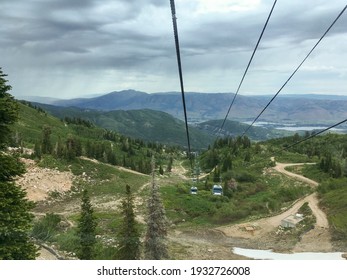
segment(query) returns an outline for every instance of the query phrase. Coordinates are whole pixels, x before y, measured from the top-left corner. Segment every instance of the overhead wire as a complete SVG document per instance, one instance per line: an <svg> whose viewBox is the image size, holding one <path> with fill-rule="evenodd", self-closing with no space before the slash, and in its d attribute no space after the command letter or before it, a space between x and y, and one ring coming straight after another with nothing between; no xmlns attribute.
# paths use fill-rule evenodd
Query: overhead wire
<svg viewBox="0 0 347 280"><path fill-rule="evenodd" d="M267 27L267 26L272 14L277 2L277 0L275 0L268 16L266 21L259 38L254 49L250 59L242 77L242 78L238 86L236 93L235 93L233 98L226 115L218 132L218 134L221 132L229 115L229 114L237 96L242 85L246 75L253 60L255 54L257 50L264 33Z"/></svg>
<svg viewBox="0 0 347 280"><path fill-rule="evenodd" d="M183 77L182 64L181 62L180 49L178 31L176 14L175 1L174 0L170 0L171 11L173 24L174 34L175 43L177 59L179 75L182 100L184 113L185 125L186 133L188 148L188 156L192 165L191 149L190 138L188 123L186 104Z"/></svg>
<svg viewBox="0 0 347 280"><path fill-rule="evenodd" d="M185 97L184 85L183 78L182 64L181 62L180 49L178 33L177 22L175 4L174 0L170 0L171 10L173 23L174 35L176 51L178 67L180 83L181 92L183 105L185 122L186 126L186 130L188 146L189 154L191 150L190 142L189 127L188 129L187 113Z"/></svg>
<svg viewBox="0 0 347 280"><path fill-rule="evenodd" d="M288 83L297 72L304 63L323 39L330 30L335 24L345 11L347 9L347 5L346 5L339 14L333 22L321 37L302 61L299 65L289 77L286 81L272 98L253 121L247 128L243 133L242 136L243 137L254 124L265 111L269 106L282 90Z"/></svg>
<svg viewBox="0 0 347 280"><path fill-rule="evenodd" d="M319 135L336 127L346 122L347 122L347 119L344 120L339 122L329 127L315 133L314 133L307 137L296 142L277 151L277 153L287 150L293 147L311 139L318 136ZM263 158L256 161L251 164L252 165L256 164L265 160L268 160L268 158Z"/></svg>
<svg viewBox="0 0 347 280"><path fill-rule="evenodd" d="M293 147L299 144L317 136L329 130L346 122L347 122L347 119L344 120L329 127L318 132L314 133L307 137L292 144L286 147L279 151L283 151Z"/></svg>

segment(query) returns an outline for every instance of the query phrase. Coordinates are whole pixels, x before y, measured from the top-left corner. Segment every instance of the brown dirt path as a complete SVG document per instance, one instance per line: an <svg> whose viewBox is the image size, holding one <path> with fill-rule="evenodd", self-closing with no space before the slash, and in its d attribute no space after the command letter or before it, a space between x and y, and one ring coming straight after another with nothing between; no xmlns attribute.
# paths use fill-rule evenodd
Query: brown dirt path
<svg viewBox="0 0 347 280"><path fill-rule="evenodd" d="M311 209L317 220L316 222L316 226L324 228L329 228L329 225L328 220L326 215L319 207L319 201L316 193L314 193L307 197L307 198L304 202L308 202ZM276 163L276 165L274 169L279 172L286 175L297 179L308 184L314 188L318 187L318 183L315 181L300 175L285 170L286 167L304 165L304 163L289 164L281 163Z"/></svg>
<svg viewBox="0 0 347 280"><path fill-rule="evenodd" d="M176 174L179 177L184 180L189 180L189 178L185 175L187 172L187 171L182 165L182 160L178 165L174 165L174 167L172 167L172 174Z"/></svg>
<svg viewBox="0 0 347 280"><path fill-rule="evenodd" d="M292 177L301 181L308 184L313 187L317 187L318 185L319 184L315 181L298 174L293 173L286 170L285 168L293 166L301 166L306 164L304 163L293 163L295 164L282 163L276 162L276 166L273 169L277 171L290 177ZM308 164L312 164L312 163L310 163Z"/></svg>
<svg viewBox="0 0 347 280"><path fill-rule="evenodd" d="M58 260L58 258L53 254L46 249L44 248L40 248L39 252L39 256L35 259L38 260Z"/></svg>
<svg viewBox="0 0 347 280"><path fill-rule="evenodd" d="M107 165L117 169L123 171L139 175L144 176L149 176L149 175L135 171L131 169L126 168L121 166L117 166L101 162L95 159L92 159L87 157L81 156L80 158L84 160L87 160L95 163Z"/></svg>
<svg viewBox="0 0 347 280"><path fill-rule="evenodd" d="M282 219L292 214L297 213L298 209L306 202L308 202L311 209L316 218L316 224L314 229L303 235L301 241L297 243L293 250L295 252L311 251L316 252L325 252L332 251L331 236L329 232L329 225L326 214L319 208L319 202L316 192L310 195L298 200L286 211L278 215L249 222L230 226L223 226L216 229L219 230L227 236L232 237L246 238L252 240L261 240L261 238L266 236L280 225ZM314 188L318 186L318 183L303 176L285 170L286 166L303 165L303 163L295 164L276 163L274 170L286 175L302 181L310 185Z"/></svg>

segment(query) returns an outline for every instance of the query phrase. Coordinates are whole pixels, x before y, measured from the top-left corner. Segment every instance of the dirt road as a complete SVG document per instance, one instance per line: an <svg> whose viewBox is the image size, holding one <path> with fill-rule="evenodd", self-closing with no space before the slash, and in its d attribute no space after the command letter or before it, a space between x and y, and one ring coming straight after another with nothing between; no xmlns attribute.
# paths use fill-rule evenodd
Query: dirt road
<svg viewBox="0 0 347 280"><path fill-rule="evenodd" d="M126 168L121 166L117 166L101 162L95 159L93 159L83 156L79 157L84 160L90 161L99 164L103 164L109 166L110 166L119 170L138 175L145 176L149 176L149 175L135 171L131 169Z"/></svg>
<svg viewBox="0 0 347 280"><path fill-rule="evenodd" d="M298 174L293 173L286 170L285 168L293 166L301 166L306 164L304 163L293 163L295 164L282 163L276 162L276 166L273 169L277 171L290 177L296 178L297 179L303 182L308 184L313 187L317 187L318 185L318 183L317 182ZM313 163L308 163L311 164ZM315 164L314 162L313 164Z"/></svg>
<svg viewBox="0 0 347 280"><path fill-rule="evenodd" d="M227 236L232 237L246 238L252 240L260 240L271 232L272 232L281 224L281 220L290 215L297 213L298 209L306 202L308 202L311 209L316 218L316 224L314 229L303 235L300 242L296 244L293 250L295 252L311 251L314 252L327 252L332 251L331 237L329 231L329 224L326 215L319 207L319 201L316 192L299 200L295 203L289 209L282 213L273 217L265 218L246 223L231 226L227 226L216 228ZM303 165L303 163L291 164L277 163L273 169L284 174L302 181L310 185L314 188L318 186L318 183L303 176L285 170L286 167L291 166Z"/></svg>
<svg viewBox="0 0 347 280"><path fill-rule="evenodd" d="M316 225L316 226L324 228L328 228L329 224L326 215L319 207L319 201L316 193L313 193L304 199L303 202L308 202L311 209L317 220ZM305 165L304 163L288 164L281 163L277 163L274 169L279 172L286 175L297 179L308 184L314 188L318 186L317 182L303 176L285 170L286 167L295 166Z"/></svg>
<svg viewBox="0 0 347 280"><path fill-rule="evenodd" d="M190 179L186 176L187 170L183 167L182 163L184 162L180 161L178 165L175 165L172 169L172 173L178 175L181 179L185 180L189 180Z"/></svg>

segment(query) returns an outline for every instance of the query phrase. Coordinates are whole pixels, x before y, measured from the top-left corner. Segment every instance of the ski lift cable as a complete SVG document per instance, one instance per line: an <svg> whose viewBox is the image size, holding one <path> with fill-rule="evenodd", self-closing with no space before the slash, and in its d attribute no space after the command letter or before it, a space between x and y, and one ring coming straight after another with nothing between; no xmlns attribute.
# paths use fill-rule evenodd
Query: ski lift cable
<svg viewBox="0 0 347 280"><path fill-rule="evenodd" d="M243 133L242 135L243 137L254 124L265 111L269 106L282 90L288 83L300 68L312 53L319 44L331 29L342 15L345 11L347 9L347 5L346 5L335 19L333 22L321 37L302 61L299 65L289 77L286 81L277 92L263 109L253 121L247 128Z"/></svg>
<svg viewBox="0 0 347 280"><path fill-rule="evenodd" d="M347 119L344 120L339 122L327 128L313 134L307 137L292 144L286 147L281 150L280 151L280 152L286 150L295 146L299 144L317 136L329 130L346 122L347 122Z"/></svg>
<svg viewBox="0 0 347 280"><path fill-rule="evenodd" d="M191 150L190 137L188 124L187 117L187 113L185 97L184 85L183 78L183 74L181 60L180 51L179 40L176 15L175 2L174 0L170 0L170 2L172 17L174 33L175 44L176 50L177 60L179 75L181 92L183 105L185 124L186 133L188 148L188 156L192 166Z"/></svg>
<svg viewBox="0 0 347 280"><path fill-rule="evenodd" d="M312 134L309 136L294 143L288 146L283 148L276 153L278 153L289 149L295 146L311 139L318 136L319 135L336 127L346 122L347 122L347 119L344 120L339 122L329 127L317 132ZM251 164L252 165L256 164L260 162L269 159L267 158L263 158Z"/></svg>
<svg viewBox="0 0 347 280"><path fill-rule="evenodd" d="M217 133L220 133L222 130L228 117L228 116L237 96L242 85L246 75L252 62L259 45L267 26L272 14L277 2L277 0L275 0L268 16L266 21L259 38L254 49L250 59L244 73L242 78L238 86L236 93L235 93L233 98L226 115L224 119L220 128Z"/></svg>

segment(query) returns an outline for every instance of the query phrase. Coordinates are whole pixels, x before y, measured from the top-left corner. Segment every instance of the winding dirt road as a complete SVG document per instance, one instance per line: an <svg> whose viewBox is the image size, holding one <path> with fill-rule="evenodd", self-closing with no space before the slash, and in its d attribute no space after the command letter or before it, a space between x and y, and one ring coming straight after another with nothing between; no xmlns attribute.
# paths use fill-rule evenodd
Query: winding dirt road
<svg viewBox="0 0 347 280"><path fill-rule="evenodd" d="M319 208L319 201L316 193L314 193L310 195L303 199L303 202L308 202L311 209L317 220L316 222L316 226L324 228L329 228L329 225L326 214ZM295 178L310 185L311 187L316 188L319 184L315 181L300 175L290 172L285 169L287 167L305 165L305 163L288 164L282 163L276 163L276 166L273 168L277 171L288 176ZM300 204L299 202L296 204Z"/></svg>
<svg viewBox="0 0 347 280"><path fill-rule="evenodd" d="M286 211L278 215L253 221L251 222L229 226L225 226L217 228L227 236L243 238L255 240L260 239L276 229L281 224L281 220L293 214L297 213L298 209L307 201L316 219L316 223L315 228L309 231L309 232L302 236L301 241L297 243L293 250L295 252L302 252L306 251L317 252L327 252L332 251L331 236L329 230L329 225L326 214L319 208L319 201L316 192L297 201ZM290 164L280 163L276 163L276 165L273 169L288 176L295 178L308 184L313 188L317 187L318 183L303 176L285 170L286 167L293 166L304 165L304 163Z"/></svg>
<svg viewBox="0 0 347 280"><path fill-rule="evenodd" d="M297 179L308 184L313 187L317 187L318 185L319 184L315 181L298 174L287 171L285 168L295 166L301 166L306 164L304 163L290 163L292 164L286 163L282 163L276 162L276 166L273 169L277 171L290 177L296 178ZM316 164L314 163L305 163L310 165L312 164Z"/></svg>

